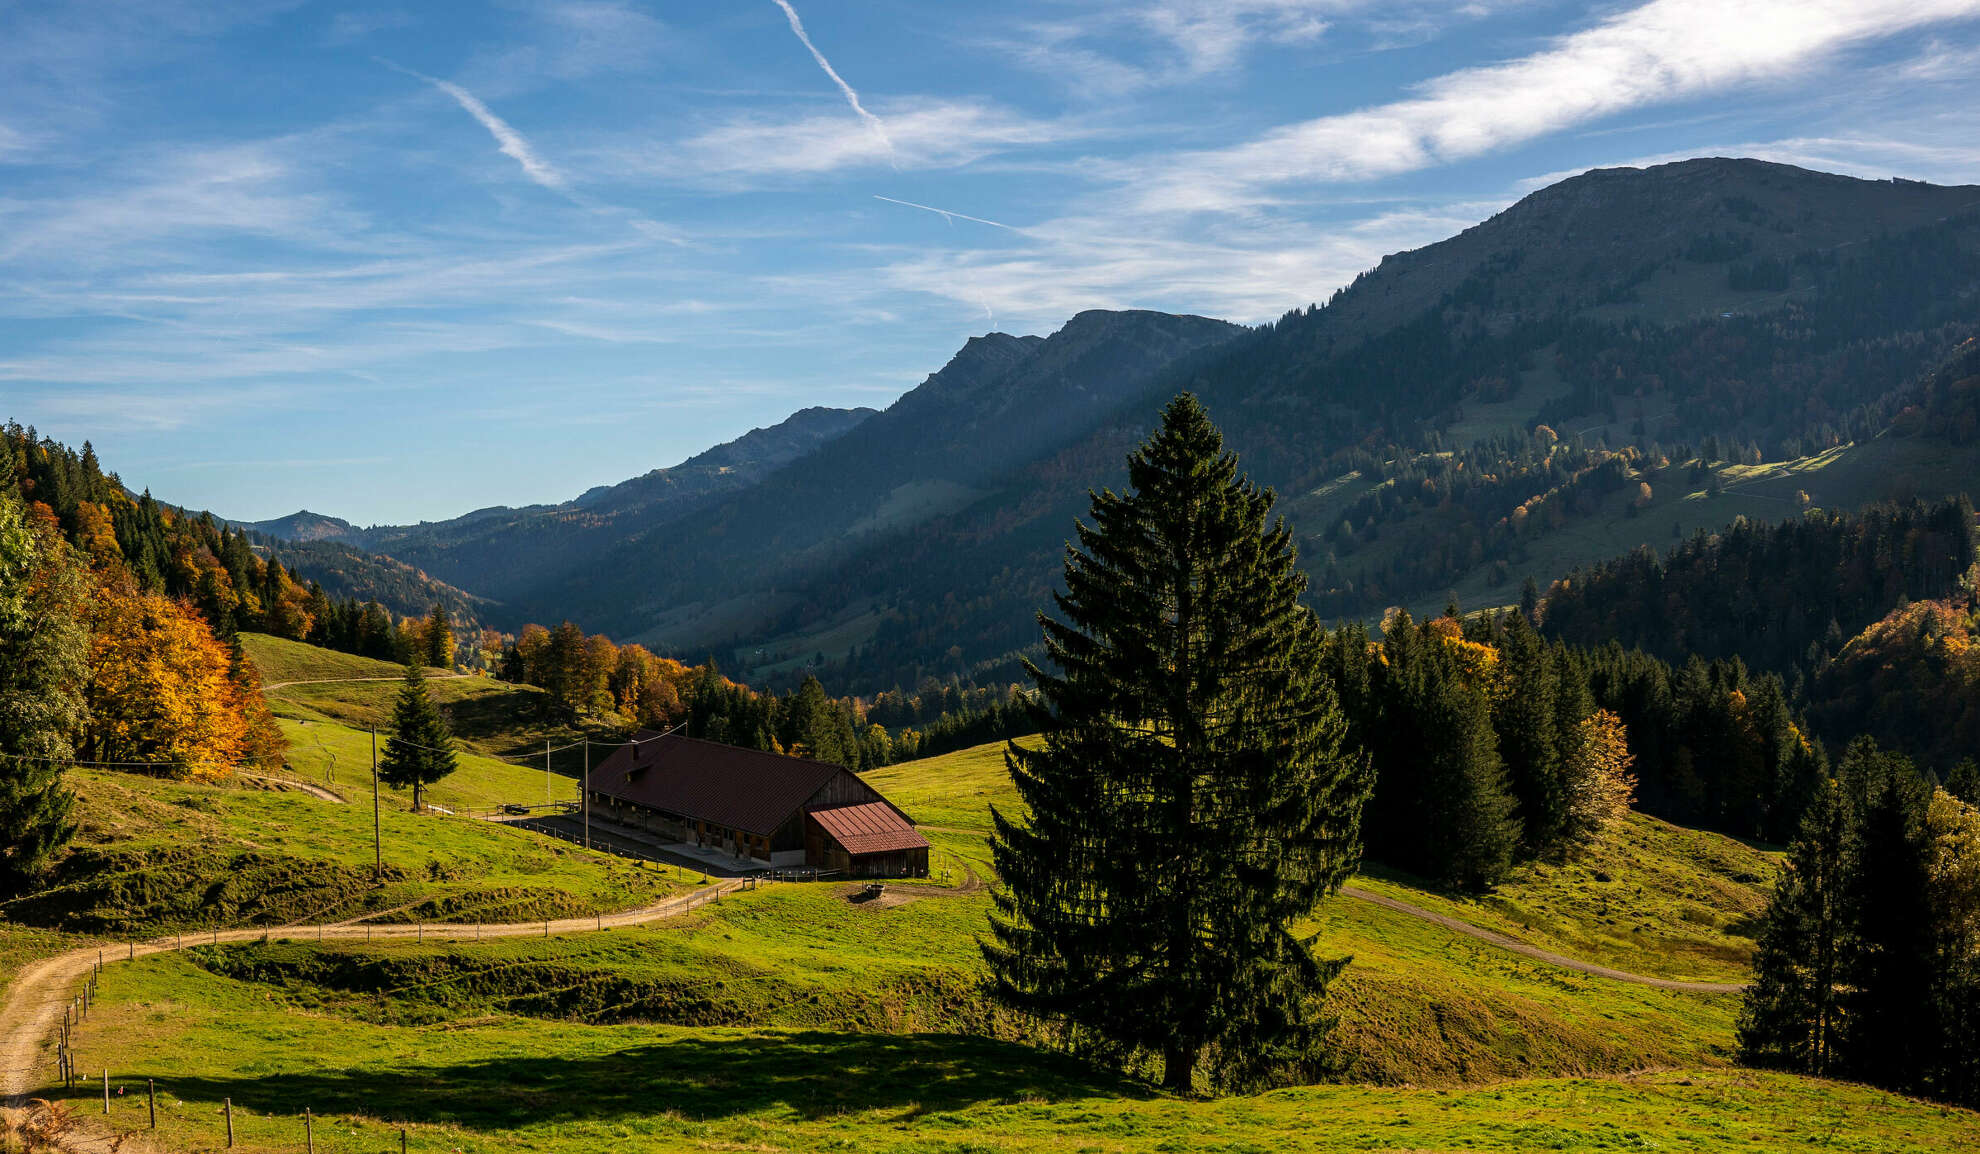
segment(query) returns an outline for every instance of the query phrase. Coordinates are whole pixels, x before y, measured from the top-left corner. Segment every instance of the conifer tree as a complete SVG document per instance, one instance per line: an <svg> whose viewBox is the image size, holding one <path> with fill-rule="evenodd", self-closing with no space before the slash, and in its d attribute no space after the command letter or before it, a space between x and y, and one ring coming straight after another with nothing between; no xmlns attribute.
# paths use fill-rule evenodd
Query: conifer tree
<svg viewBox="0 0 1980 1154"><path fill-rule="evenodd" d="M1521 613L1504 614L1504 634L1498 647L1505 690L1494 703L1494 728L1523 827L1525 849L1532 855L1548 854L1563 846L1568 826L1568 794L1563 773L1563 754L1571 742L1564 739L1557 710L1559 687L1556 666L1543 641Z"/></svg>
<svg viewBox="0 0 1980 1154"><path fill-rule="evenodd" d="M449 614L443 605L435 603L427 619L424 637L425 645L424 661L427 666L448 670L454 669L455 639Z"/></svg>
<svg viewBox="0 0 1980 1154"><path fill-rule="evenodd" d="M451 731L432 699L419 660L408 663L403 686L395 707L391 734L378 767L381 780L398 787L411 786L414 791L414 812L423 812L423 787L456 771L457 766Z"/></svg>
<svg viewBox="0 0 1980 1154"><path fill-rule="evenodd" d="M1845 847L1850 829L1848 806L1840 786L1830 780L1818 787L1778 876L1752 962L1756 977L1746 992L1738 1023L1739 1059L1748 1064L1821 1075L1837 1068L1842 1020L1842 979L1849 932L1848 912L1844 900Z"/></svg>
<svg viewBox="0 0 1980 1154"><path fill-rule="evenodd" d="M1839 772L1857 815L1846 852L1845 895L1855 939L1845 970L1845 1044L1848 1071L1862 1078L1907 1090L1925 1089L1919 1075L1935 1048L1936 1020L1933 1004L1933 922L1928 893L1930 850L1925 823L1931 792L1905 757L1879 750L1872 740L1860 737L1848 750Z"/></svg>
<svg viewBox="0 0 1980 1154"><path fill-rule="evenodd" d="M1368 817L1369 852L1382 860L1456 886L1482 890L1504 879L1520 839L1520 826L1492 725L1491 708L1482 686L1463 667L1452 642L1427 624L1419 627L1406 612L1396 611L1384 624L1380 660L1367 666L1373 708L1354 708L1354 735L1371 753L1377 777Z"/></svg>
<svg viewBox="0 0 1980 1154"><path fill-rule="evenodd" d="M46 868L53 854L73 835L77 824L70 818L75 798L62 781L62 764L74 755L69 735L79 727L86 712L82 690L87 674L88 634L81 615L82 581L59 539L38 539L13 498L0 494L0 893L19 893Z"/></svg>
<svg viewBox="0 0 1980 1154"><path fill-rule="evenodd" d="M1066 557L1066 593L1054 597L1062 620L1040 616L1050 668L1027 667L1039 690L1039 742L1006 755L1025 815L994 812L993 852L1002 884L986 954L995 991L1008 1005L1061 1022L1119 1056L1159 1056L1164 1086L1187 1093L1203 1060L1217 1086L1241 1086L1318 1063L1327 1026L1319 1002L1346 959L1322 960L1291 929L1355 869L1360 853L1357 823L1370 783L1364 757L1343 747L1344 720L1321 666L1322 629L1299 599L1304 587L1289 529L1266 521L1274 496L1244 478L1200 404L1184 393L1165 409L1160 430L1128 459L1129 493L1100 492Z"/></svg>

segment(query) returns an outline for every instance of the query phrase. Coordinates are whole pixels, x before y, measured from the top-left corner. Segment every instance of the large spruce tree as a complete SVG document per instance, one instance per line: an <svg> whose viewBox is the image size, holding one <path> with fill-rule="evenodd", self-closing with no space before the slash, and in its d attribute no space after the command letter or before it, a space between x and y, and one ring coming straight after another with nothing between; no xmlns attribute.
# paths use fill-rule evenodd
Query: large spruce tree
<svg viewBox="0 0 1980 1154"><path fill-rule="evenodd" d="M1201 1063L1218 1086L1240 1086L1317 1062L1327 1025L1320 1000L1345 960L1322 960L1290 928L1347 877L1360 859L1359 816L1371 784L1365 757L1343 748L1344 722L1321 663L1322 629L1299 599L1305 584L1284 522L1266 524L1274 495L1238 475L1236 460L1195 398L1184 393L1166 408L1160 430L1128 459L1129 493L1100 492L1068 555L1058 621L1041 614L1049 668L1027 667L1039 690L1040 739L1007 754L1023 813L995 812L993 853L1002 884L986 953L997 994L1009 1005L1071 1026L1073 1034L1123 1056L1160 1056L1163 1085L1187 1093Z"/></svg>
<svg viewBox="0 0 1980 1154"><path fill-rule="evenodd" d="M1842 979L1850 926L1845 899L1845 850L1852 822L1842 789L1831 780L1819 787L1803 819L1803 827L1780 870L1753 957L1754 979L1746 993L1738 1024L1739 1058L1748 1064L1815 1074L1827 1073L1838 1067L1842 1012Z"/></svg>
<svg viewBox="0 0 1980 1154"><path fill-rule="evenodd" d="M415 658L407 667L403 686L395 706L392 730L379 766L380 779L397 787L411 786L414 791L414 810L422 813L424 787L454 772L457 767L452 735L444 717L432 700L419 659Z"/></svg>

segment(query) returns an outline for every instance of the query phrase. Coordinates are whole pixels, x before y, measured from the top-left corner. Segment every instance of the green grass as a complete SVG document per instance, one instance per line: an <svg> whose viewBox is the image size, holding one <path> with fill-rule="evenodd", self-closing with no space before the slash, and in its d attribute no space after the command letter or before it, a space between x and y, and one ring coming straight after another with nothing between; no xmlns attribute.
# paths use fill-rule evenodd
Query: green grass
<svg viewBox="0 0 1980 1154"><path fill-rule="evenodd" d="M404 667L398 663L344 653L264 634L244 633L238 635L242 646L253 660L265 684L325 679L378 677L397 678L404 676ZM452 670L429 668L428 674L451 674Z"/></svg>
<svg viewBox="0 0 1980 1154"><path fill-rule="evenodd" d="M584 761L583 747L564 748L587 737L595 741L623 741L623 733L607 726L575 727L553 718L543 689L474 676L432 678L427 684L465 755L461 771L435 788L433 803L450 808L482 808L508 801L544 802L543 751L546 739L551 747L552 800L574 800ZM369 729L388 731L404 671L401 666L264 635L244 634L241 641L261 670L269 704L290 743L287 758L293 774L340 790L350 785L369 790Z"/></svg>
<svg viewBox="0 0 1980 1154"><path fill-rule="evenodd" d="M301 710L286 710L278 703L278 723L289 742L285 757L288 776L327 787L355 803L370 803L372 740L370 733L330 721L285 715ZM452 810L485 809L507 802L532 804L578 800L577 781L561 774L545 775L540 763L534 766L516 764L461 749L457 754L457 771L424 790L427 802ZM411 790L384 786L387 804L410 807ZM385 738L382 734L378 740L382 756Z"/></svg>
<svg viewBox="0 0 1980 1154"><path fill-rule="evenodd" d="M989 811L993 803L1009 815L1019 806L1006 766L1004 743L995 742L935 757L906 762L870 771L861 776L919 824L986 832L991 830Z"/></svg>
<svg viewBox="0 0 1980 1154"><path fill-rule="evenodd" d="M1646 815L1631 813L1588 852L1563 863L1534 862L1518 867L1512 879L1487 895L1452 894L1372 865L1355 881L1357 885L1568 956L1650 976L1709 981L1742 981L1747 977L1754 936L1778 866L1779 854L1718 834L1679 827Z"/></svg>
<svg viewBox="0 0 1980 1154"><path fill-rule="evenodd" d="M145 936L165 930L227 925L332 921L380 912L386 920L503 921L624 909L656 899L676 889L682 875L589 852L518 829L472 819L415 815L395 805L381 812L384 884L373 880L373 813L369 803L339 805L299 793L262 790L227 784L184 784L94 770L71 770L69 778L79 797L80 833L48 890L9 906L10 917L25 923L108 935Z"/></svg>
<svg viewBox="0 0 1980 1154"><path fill-rule="evenodd" d="M0 921L0 999L4 999L6 992L22 968L38 960L98 942L96 938Z"/></svg>
<svg viewBox="0 0 1980 1154"><path fill-rule="evenodd" d="M1846 1085L1737 1071L1727 1065L1737 998L1659 990L1559 969L1383 907L1337 897L1307 925L1323 955L1354 958L1329 997L1348 1085L1310 1087L1212 1102L1183 1102L1024 1042L1025 1028L985 1002L977 940L989 927L987 805L1010 797L997 745L877 771L868 778L928 825L938 882L894 885L880 902L853 902L847 885L775 885L639 929L471 943L282 942L215 947L114 966L79 1044L84 1067L160 1082L165 1138L181 1147L215 1142L217 1103L232 1098L242 1150L292 1149L304 1105L324 1116L316 1141L327 1152L376 1150L409 1121L411 1150L768 1149L1127 1151L1197 1149L1765 1149L1812 1144L1843 1150L1946 1150L1980 1142L1976 1117ZM1773 861L1764 850L1637 816L1591 856L1567 867L1530 867L1491 898L1453 898L1386 875L1358 883L1570 953L1653 972L1738 974L1743 926ZM1625 904L1643 934L1608 924Z"/></svg>
<svg viewBox="0 0 1980 1154"><path fill-rule="evenodd" d="M1733 982L1745 978L1758 916L1770 891L1779 855L1715 833L1687 829L1633 812L1588 852L1562 864L1528 863L1488 896L1450 894L1420 880L1370 864L1355 885L1491 929L1551 951L1648 976ZM940 828L988 832L991 804L1013 813L1018 804L1004 765L1002 743L991 744L872 771L864 777L918 822ZM934 869L942 868L946 843L933 831ZM976 872L990 874L987 859Z"/></svg>
<svg viewBox="0 0 1980 1154"><path fill-rule="evenodd" d="M957 870L950 885L899 885L877 902L850 901L855 885L785 885L731 897L689 917L611 934L470 944L340 943L230 947L202 952L208 966L226 977L255 977L309 1012L332 1012L378 1022L473 1021L490 1014L600 1022L645 1021L684 1026L803 1027L886 1033L923 1030L1010 1038L1015 1028L984 998L978 938L988 933L991 902L980 882ZM1460 1084L1496 1078L1722 1063L1728 1056L1736 999L1665 991L1564 971L1369 903L1336 898L1307 927L1322 954L1355 958L1332 996L1341 1024L1336 1038L1353 1078L1383 1083ZM937 859L967 863L979 880L987 870L980 837L938 834Z"/></svg>
<svg viewBox="0 0 1980 1154"><path fill-rule="evenodd" d="M1125 1152L1188 1150L1769 1150L1808 1147L1849 1151L1942 1151L1980 1146L1980 1118L1855 1085L1721 1068L1542 1079L1457 1090L1339 1085L1289 1089L1212 1101L1178 1101L1052 1053L987 1037L585 1023L497 1013L394 1026L296 1002L286 990L212 975L184 956L113 965L104 976L98 1008L76 1038L81 1066L113 1074L113 1127L142 1127L144 1078L158 1081L161 1137L174 1150L221 1146L220 1100L232 1100L238 1150L263 1153L299 1149L303 1108L316 1113L316 1148L330 1154L374 1154L408 1127L408 1149L426 1154L527 1149L559 1154L608 1149ZM93 1082L71 1097L83 1118L95 1117L100 1091Z"/></svg>

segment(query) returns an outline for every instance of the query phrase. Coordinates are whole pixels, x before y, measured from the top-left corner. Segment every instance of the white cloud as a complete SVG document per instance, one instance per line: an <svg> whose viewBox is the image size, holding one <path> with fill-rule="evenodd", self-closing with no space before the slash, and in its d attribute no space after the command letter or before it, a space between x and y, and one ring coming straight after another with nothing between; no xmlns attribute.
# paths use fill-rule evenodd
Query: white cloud
<svg viewBox="0 0 1980 1154"><path fill-rule="evenodd" d="M1358 5L1344 0L1158 0L1131 7L1132 18L1150 33L1169 43L1185 62L1187 72L1194 75L1225 71L1239 63L1246 49L1259 42L1293 45L1315 42L1327 30L1330 15Z"/></svg>
<svg viewBox="0 0 1980 1154"><path fill-rule="evenodd" d="M1331 226L1280 220L1268 224L1227 222L1209 228L1179 229L1144 220L1103 214L1069 216L1019 230L1020 239L1003 247L914 252L895 256L881 264L880 281L888 289L935 295L977 312L987 308L1012 321L1050 329L1080 309L1143 307L1197 313L1250 322L1264 321L1324 297L1387 254L1445 238L1503 206L1503 200L1486 203L1452 202L1427 208L1392 207L1356 221Z"/></svg>
<svg viewBox="0 0 1980 1154"><path fill-rule="evenodd" d="M299 189L296 172L281 142L253 142L220 146L177 148L137 154L131 164L139 179L64 197L29 201L0 201L0 214L14 222L0 246L0 260L14 260L30 254L52 256L78 267L133 260L132 247L161 239L226 234L277 236L299 241L331 243L358 222L322 196Z"/></svg>
<svg viewBox="0 0 1980 1154"><path fill-rule="evenodd" d="M1921 26L1980 14L1980 0L1753 0L1735 5L1719 0L1655 0L1582 31L1561 37L1540 52L1504 63L1466 69L1428 81L1413 98L1279 128L1243 145L1162 160L1142 198L1143 208L1182 212L1236 210L1278 199L1290 186L1390 176L1507 148L1568 127L1650 104L1702 96L1740 85L1791 78L1851 45Z"/></svg>
<svg viewBox="0 0 1980 1154"><path fill-rule="evenodd" d="M841 115L817 113L793 117L743 116L700 132L675 145L637 146L616 145L598 155L599 166L623 176L718 182L753 176L799 176L825 174L845 169L891 165L903 170L956 168L1010 150L1066 141L1078 132L1065 123L1033 119L985 102L910 99L887 104L891 140L885 143Z"/></svg>
<svg viewBox="0 0 1980 1154"><path fill-rule="evenodd" d="M540 186L561 193L569 191L567 181L556 168L540 158L526 139L466 89L457 84L391 65L430 84L450 97L488 131L498 145L499 151L517 162L529 178Z"/></svg>
<svg viewBox="0 0 1980 1154"><path fill-rule="evenodd" d="M325 44L331 47L345 47L384 31L394 31L412 27L417 22L410 14L400 9L372 11L344 11L336 13L325 36Z"/></svg>
<svg viewBox="0 0 1980 1154"><path fill-rule="evenodd" d="M824 72L839 89L854 113L859 117L890 156L893 151L893 143L882 120L864 107L858 94L840 75L809 37L799 16L788 0L772 0L784 13L793 32Z"/></svg>
<svg viewBox="0 0 1980 1154"><path fill-rule="evenodd" d="M1235 70L1258 45L1305 46L1320 41L1338 17L1375 6L1368 0L1139 0L1121 4L1080 4L1078 17L1030 23L1019 38L994 40L991 46L1021 63L1089 96L1118 95L1138 90L1195 81Z"/></svg>

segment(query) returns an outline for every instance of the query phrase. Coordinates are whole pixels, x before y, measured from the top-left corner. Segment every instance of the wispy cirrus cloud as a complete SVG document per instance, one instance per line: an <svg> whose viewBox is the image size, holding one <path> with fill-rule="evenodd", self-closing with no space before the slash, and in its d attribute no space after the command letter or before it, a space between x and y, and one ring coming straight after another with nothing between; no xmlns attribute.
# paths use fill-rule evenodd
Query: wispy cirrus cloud
<svg viewBox="0 0 1980 1154"><path fill-rule="evenodd" d="M467 89L455 83L430 76L388 61L380 61L395 70L425 82L448 96L482 126L496 142L500 153L514 159L531 181L547 189L563 194L569 191L568 181L558 169L540 157L527 139Z"/></svg>
<svg viewBox="0 0 1980 1154"><path fill-rule="evenodd" d="M1192 83L1237 69L1258 46L1309 46L1322 39L1338 17L1372 8L1390 11L1367 0L1139 0L1121 4L1082 4L1077 17L1031 22L1019 36L994 40L994 47L1009 58L1090 96L1117 95L1152 88ZM1473 4L1466 11L1475 12L1485 5Z"/></svg>
<svg viewBox="0 0 1980 1154"><path fill-rule="evenodd" d="M886 104L892 136L886 144L841 115L822 113L740 115L676 142L616 141L594 152L593 165L620 178L650 178L730 185L753 178L814 176L857 168L889 166L904 171L957 168L1002 153L1066 142L1087 131L1066 121L1037 119L982 100L936 100L908 98Z"/></svg>
<svg viewBox="0 0 1980 1154"><path fill-rule="evenodd" d="M1738 86L1788 79L1849 47L1927 25L1980 15L1980 0L1753 0L1739 5L1713 0L1653 0L1581 31L1562 36L1539 52L1507 62L1457 70L1422 84L1416 97L1277 128L1246 144L1163 159L1139 200L1144 209L1167 211L1231 211L1280 200L1288 188L1317 183L1377 179L1503 150L1569 127L1644 106L1703 96Z"/></svg>
<svg viewBox="0 0 1980 1154"><path fill-rule="evenodd" d="M799 16L788 0L772 0L785 15L793 32L821 69L839 89L852 110L862 121L887 153L891 155L894 147L885 124L864 106L857 92L837 71L812 41Z"/></svg>

